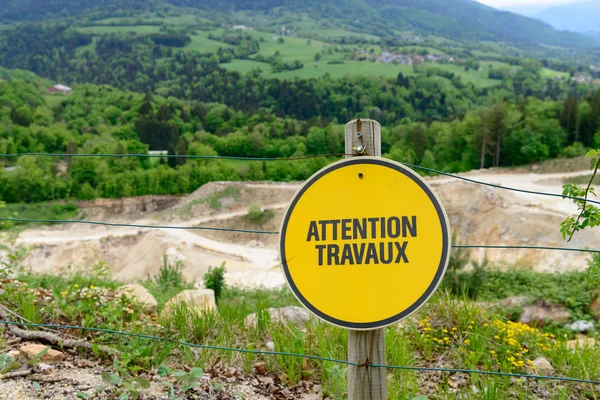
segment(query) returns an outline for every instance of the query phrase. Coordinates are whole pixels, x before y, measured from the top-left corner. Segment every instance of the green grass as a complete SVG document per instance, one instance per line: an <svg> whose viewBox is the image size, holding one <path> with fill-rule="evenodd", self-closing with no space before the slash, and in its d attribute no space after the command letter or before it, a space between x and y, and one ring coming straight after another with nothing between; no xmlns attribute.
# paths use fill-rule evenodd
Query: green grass
<svg viewBox="0 0 600 400"><path fill-rule="evenodd" d="M47 93L42 96L43 97L46 104L48 106L51 108L55 107L68 97L67 96L60 94L56 94L52 95Z"/></svg>
<svg viewBox="0 0 600 400"><path fill-rule="evenodd" d="M28 204L22 203L20 204L5 204L4 207L0 207L0 216L6 218L42 219L48 219L52 220L61 219L71 219L77 217L80 213L79 207L71 203L42 203ZM25 225L27 223L8 221L0 221L0 230L7 230Z"/></svg>
<svg viewBox="0 0 600 400"><path fill-rule="evenodd" d="M305 64L303 69L273 73L270 64L257 62L252 60L235 60L231 63L221 64L222 67L232 71L237 71L241 73L246 73L257 67L263 69L263 76L270 78L289 79L297 78L301 79L318 78L328 73L333 78L340 78L346 76L354 76L361 75L365 76L374 75L386 77L395 77L401 72L406 75L414 75L412 67L403 65L394 65L392 64L351 61L346 61L342 64L328 64L322 60L318 63L312 61L309 65Z"/></svg>
<svg viewBox="0 0 600 400"><path fill-rule="evenodd" d="M329 39L340 39L343 37L353 37L362 38L368 40L373 40L378 41L380 37L364 33L350 31L340 28L321 29L319 28L315 29L311 28L304 30L301 29L299 32L300 35L317 35L321 37L326 40Z"/></svg>
<svg viewBox="0 0 600 400"><path fill-rule="evenodd" d="M94 35L100 35L110 33L118 33L133 32L139 34L143 34L156 33L160 31L160 26L152 25L133 25L129 26L96 26L80 27L76 29L82 33Z"/></svg>
<svg viewBox="0 0 600 400"><path fill-rule="evenodd" d="M95 21L94 20L94 25L152 25L166 23L176 25L197 25L200 23L213 23L210 20L199 17L193 13L180 15L175 14L167 15L165 18L154 13L142 13L133 17L119 17L107 18Z"/></svg>
<svg viewBox="0 0 600 400"><path fill-rule="evenodd" d="M220 66L230 71L234 71L243 74L245 74L257 68L261 68L263 72L268 72L272 69L271 65L267 63L250 60L242 60L236 59L228 63L221 64Z"/></svg>
<svg viewBox="0 0 600 400"><path fill-rule="evenodd" d="M208 39L209 32L200 31L197 35L190 36L192 41L181 50L197 51L202 53L215 52L220 48L228 48L232 47L231 45L226 43ZM210 31L214 34L216 31Z"/></svg>
<svg viewBox="0 0 600 400"><path fill-rule="evenodd" d="M590 175L585 175L581 176L565 178L563 183L572 183L586 186L589 182L592 177L591 173ZM593 181L593 185L597 187L600 186L600 175L596 175Z"/></svg>
<svg viewBox="0 0 600 400"><path fill-rule="evenodd" d="M263 309L298 304L287 288L279 290L226 288L217 312L196 313L180 306L168 317L144 315L135 300L115 299L109 292L119 284L107 279L107 267L100 265L94 275L52 276L27 275L19 277L18 281L6 281L0 294L0 303L15 313L35 322L78 325L164 336L172 340L168 342L73 331L71 335L119 349L121 353L112 360L99 360L105 368L124 377L142 376L162 364L175 369L206 368L216 364L237 369L251 375L255 361L264 361L268 371L278 377L284 385L294 386L304 380L310 380L322 385L324 395L334 399L346 399L346 366L332 362L293 357L244 354L222 350L195 351L171 341L178 341L253 350L268 350L267 342L272 342L275 351L307 354L343 360L347 358L347 331L312 318L300 329L293 325L271 321ZM556 375L600 380L600 347L568 351L564 338L528 326L507 321L499 309L485 309L462 298L439 292L412 318L404 324L386 328L386 364L403 366L459 368L518 373L538 373L529 366L536 357L545 357L553 364ZM535 399L542 390L551 398L593 398L593 387L555 381L527 380L465 374L460 376L402 370L388 370L388 399L409 399L419 395L435 398L481 399L481 393L486 393L485 399L505 399L508 392L520 399ZM154 281L161 292L174 296L182 287L180 278L168 274ZM245 325L244 320L250 312L257 312L257 325ZM164 296L160 302L164 303L168 296Z"/></svg>
<svg viewBox="0 0 600 400"><path fill-rule="evenodd" d="M82 56L86 51L95 52L96 46L97 37L92 37L92 42L89 44L84 46L80 46L75 49L75 54L78 56Z"/></svg>
<svg viewBox="0 0 600 400"><path fill-rule="evenodd" d="M490 63L486 62L481 64L481 71L472 70L466 71L464 67L459 65L451 64L426 64L429 66L452 72L456 75L460 76L463 81L468 84L473 84L479 87L486 87L493 86L499 84L499 81L488 78L488 71Z"/></svg>
<svg viewBox="0 0 600 400"><path fill-rule="evenodd" d="M560 76L564 79L568 79L570 77L569 73L565 72L558 71L547 68L542 68L541 73L542 77L545 78L555 78L556 76Z"/></svg>
<svg viewBox="0 0 600 400"><path fill-rule="evenodd" d="M438 49L433 47L425 46L409 45L411 46L404 46L400 47L400 50L405 49L409 51L413 50L417 52L424 50L428 50L429 54L434 54L445 55L446 53Z"/></svg>

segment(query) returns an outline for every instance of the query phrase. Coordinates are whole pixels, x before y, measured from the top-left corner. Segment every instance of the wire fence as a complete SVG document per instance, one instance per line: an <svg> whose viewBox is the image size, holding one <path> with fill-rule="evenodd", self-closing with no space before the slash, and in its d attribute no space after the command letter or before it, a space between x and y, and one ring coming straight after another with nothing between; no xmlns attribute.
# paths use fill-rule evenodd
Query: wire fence
<svg viewBox="0 0 600 400"><path fill-rule="evenodd" d="M263 350L245 349L190 343L153 335L140 334L100 328L52 324L37 324L14 321L0 320L0 324L23 326L23 327L89 331L136 338L169 342L184 346L209 350L215 350L250 354L295 357L342 364L347 366L381 368L396 370L460 373L542 380L550 380L574 383L600 385L600 381L567 377L513 373L468 369L408 366L377 364L360 365L349 361L313 355ZM48 153L20 153L18 154L0 154L0 157L12 158L26 156L53 157L108 157L115 158L132 157L155 158L180 158L202 160L237 160L270 162L275 161L289 161L311 159L323 157L343 157L347 154L325 154L310 156L283 158L185 155L159 154L112 154ZM2 218L0 221L34 223L67 223L148 229L168 229L218 231L270 235L279 235L278 231L253 230L204 226L185 226L114 223L99 221L56 219ZM400 163L408 167L453 178L472 183L499 189L534 195L554 197L572 200L585 201L586 199L559 194L522 189L494 184L409 163ZM517 250L521 249L575 252L600 253L600 250L576 248L542 246L482 245L475 244L463 245L455 244L451 247L458 249L510 249ZM588 203L600 204L600 201L587 199Z"/></svg>
<svg viewBox="0 0 600 400"><path fill-rule="evenodd" d="M193 230L214 231L244 233L252 234L279 235L280 231L273 231L257 230L203 226L186 226L164 225L151 225L118 223L113 223L100 221L78 220L42 219L17 218L7 217L0 217L0 221L13 222L38 223L68 223L94 225L114 227L124 227L144 229L162 229L185 230ZM450 247L458 249L514 249L545 250L592 253L600 253L600 250L580 248L555 247L547 246L511 245L462 245L454 244Z"/></svg>
<svg viewBox="0 0 600 400"><path fill-rule="evenodd" d="M348 366L378 368L402 370L456 373L477 374L482 375L543 380L551 380L574 383L580 383L596 385L600 385L600 381L548 375L542 375L511 373L495 371L490 371L474 369L466 369L435 367L429 367L407 366L380 364L371 363L363 364L333 358L289 352L284 352L265 350L246 349L191 343L154 335L140 334L100 328L68 325L50 324L38 324L4 320L0 320L0 324L13 325L18 326L70 330L79 330L91 332L96 332L135 338L169 342L183 346L208 350L216 350L249 354L291 357L331 362Z"/></svg>

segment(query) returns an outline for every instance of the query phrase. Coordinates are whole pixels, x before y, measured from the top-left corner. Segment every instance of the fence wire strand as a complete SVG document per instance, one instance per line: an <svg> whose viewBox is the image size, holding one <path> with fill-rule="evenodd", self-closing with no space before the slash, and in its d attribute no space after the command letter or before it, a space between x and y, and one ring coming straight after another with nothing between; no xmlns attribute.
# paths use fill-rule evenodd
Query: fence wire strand
<svg viewBox="0 0 600 400"><path fill-rule="evenodd" d="M69 223L95 225L115 227L124 227L144 229L164 229L187 230L221 231L254 234L279 235L281 232L275 231L254 230L232 228L201 226L182 226L160 225L150 225L117 223L113 223L98 221L74 220L31 219L23 218L12 218L0 217L0 221L15 222L38 223ZM498 245L451 245L452 248L463 249L519 249L542 250L564 251L575 252L600 253L600 250L588 249L542 246Z"/></svg>
<svg viewBox="0 0 600 400"><path fill-rule="evenodd" d="M0 221L13 222L40 223L68 223L94 225L116 227L124 227L144 229L163 229L186 230L194 230L213 231L230 232L254 234L278 235L281 233L277 231L256 230L232 228L203 226L183 226L161 225L148 225L138 224L116 223L97 221L75 220L32 219L24 218L0 217ZM463 249L518 249L541 250L563 251L574 252L600 253L600 250L577 248L555 247L548 246L512 245L457 245L451 245L452 248Z"/></svg>
<svg viewBox="0 0 600 400"><path fill-rule="evenodd" d="M342 364L347 366L362 367L363 365L345 360L341 360L333 358L289 352L247 349L191 343L154 335L140 334L108 329L70 325L25 323L14 321L0 320L0 324L30 327L70 330L78 330L103 333L136 338L169 342L188 347L242 353L248 354L282 356L289 357L304 358L319 361L324 361ZM363 366L375 368L383 368L387 369L437 372L460 373L474 374L542 380L553 380L574 383L580 383L596 385L600 385L600 381L567 377L499 372L474 369L460 369L454 368L432 367L403 366L395 365L377 364L369 363Z"/></svg>

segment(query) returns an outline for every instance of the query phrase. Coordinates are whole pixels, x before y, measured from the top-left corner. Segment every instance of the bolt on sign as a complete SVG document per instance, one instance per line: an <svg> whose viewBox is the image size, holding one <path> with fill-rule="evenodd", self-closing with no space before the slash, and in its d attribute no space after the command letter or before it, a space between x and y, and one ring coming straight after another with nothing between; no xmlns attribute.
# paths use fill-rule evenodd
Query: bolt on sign
<svg viewBox="0 0 600 400"><path fill-rule="evenodd" d="M413 313L432 296L442 279L448 263L450 246L450 227L446 213L439 199L429 184L416 173L396 162L376 157L356 157L336 162L320 170L307 181L294 197L285 215L280 236L280 255L287 282L299 301L319 318L343 328L361 330L381 328L397 322Z"/></svg>

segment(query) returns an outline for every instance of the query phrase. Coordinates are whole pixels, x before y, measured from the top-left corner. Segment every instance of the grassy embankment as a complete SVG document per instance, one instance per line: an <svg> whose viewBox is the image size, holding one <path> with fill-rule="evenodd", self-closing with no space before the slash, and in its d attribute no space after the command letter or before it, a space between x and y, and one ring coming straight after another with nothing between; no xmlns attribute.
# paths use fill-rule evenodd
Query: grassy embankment
<svg viewBox="0 0 600 400"><path fill-rule="evenodd" d="M587 304L594 292L585 286L585 274L544 275L522 270L504 272L455 273L446 278L444 288L408 322L387 328L387 363L391 365L477 369L495 371L540 374L532 365L535 358L544 357L551 362L557 375L600 380L600 347L569 349L566 344L575 334L552 325L539 329L509 321L515 311L477 304L470 300L489 301L514 294L529 295L531 300L562 301L572 310L573 318L588 317ZM165 302L181 290L190 287L181 277L176 266L165 267L158 277L142 282L159 301L159 315L146 316L136 303L124 298L114 298L109 292L120 284L107 278L107 266L100 265L93 276L53 276L25 275L3 282L0 303L24 319L36 323L69 324L164 336L176 341L255 350L270 350L267 343L272 342L276 351L317 355L342 360L346 358L347 332L312 318L303 328L270 321L263 309L298 304L287 288L279 290L225 288L216 312L195 314L181 307L170 318L161 316L160 311ZM177 369L199 367L209 370L214 365L233 366L251 375L255 361L264 361L270 374L276 374L286 385L294 385L305 379L322 383L325 394L335 399L345 398L345 365L330 362L283 356L254 355L218 350L194 350L171 341L164 342L71 330L72 335L112 346L121 352L114 362L105 361L106 367L122 376L151 377L160 365L168 365ZM509 392L513 398L537 398L542 391L554 399L595 398L594 387L588 385L501 377L398 370L388 370L388 399L403 399L426 394L429 398L506 399ZM245 317L252 312L259 312L256 327L244 324ZM4 345L0 338L0 354ZM463 291L463 296L451 292Z"/></svg>

